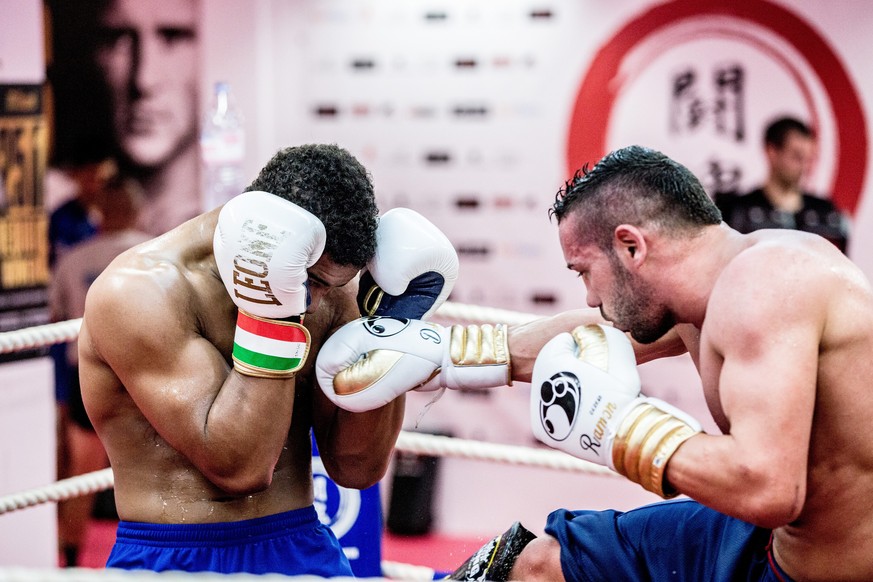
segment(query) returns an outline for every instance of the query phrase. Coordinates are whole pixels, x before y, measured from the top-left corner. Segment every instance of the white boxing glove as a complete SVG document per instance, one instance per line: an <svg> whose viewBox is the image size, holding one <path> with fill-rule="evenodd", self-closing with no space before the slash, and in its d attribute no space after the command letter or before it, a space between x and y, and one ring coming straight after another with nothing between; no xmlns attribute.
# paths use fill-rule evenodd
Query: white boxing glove
<svg viewBox="0 0 873 582"><path fill-rule="evenodd" d="M543 443L579 458L607 466L662 497L671 497L677 494L663 478L667 462L681 443L702 430L700 424L688 415L660 400L642 396L634 351L625 334L613 327L601 325L578 326L572 333L560 333L543 347L535 362L531 388L531 423L534 436Z"/></svg>
<svg viewBox="0 0 873 582"><path fill-rule="evenodd" d="M358 305L362 315L388 316L415 319L428 319L448 298L458 276L459 264L457 253L448 238L433 224L420 214L408 208L393 208L379 218L376 253L361 274L358 297Z"/></svg>
<svg viewBox="0 0 873 582"><path fill-rule="evenodd" d="M321 257L327 236L322 222L308 211L278 196L263 191L251 191L240 194L225 204L220 211L213 239L214 254L220 276L239 311L233 351L234 367L242 374L266 377L290 377L304 364L309 350L310 339L308 332L299 322L308 305L307 270ZM281 321L286 318L296 318L298 321Z"/></svg>
<svg viewBox="0 0 873 582"><path fill-rule="evenodd" d="M500 386L512 383L505 325L477 325L444 327L437 324L403 318L381 317L365 317L348 323L328 338L319 353L316 363L316 374L321 389L332 402L344 410L363 412L383 406L411 389L434 390L441 388L482 388Z"/></svg>

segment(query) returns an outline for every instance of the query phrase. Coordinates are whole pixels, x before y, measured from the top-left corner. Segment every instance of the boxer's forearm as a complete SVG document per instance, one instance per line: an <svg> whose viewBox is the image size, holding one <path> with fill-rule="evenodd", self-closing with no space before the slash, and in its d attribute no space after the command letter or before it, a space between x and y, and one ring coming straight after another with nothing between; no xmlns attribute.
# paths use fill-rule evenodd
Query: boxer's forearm
<svg viewBox="0 0 873 582"><path fill-rule="evenodd" d="M214 483L223 489L234 492L247 492L261 490L269 485L275 465L287 440L288 427L291 423L295 391L293 379L252 378L232 371L224 385L215 397L204 417L200 444L186 443L185 449L196 466Z"/></svg>
<svg viewBox="0 0 873 582"><path fill-rule="evenodd" d="M731 435L710 435L701 433L684 442L670 459L666 472L670 484L684 494L715 510L761 527L774 528L782 526L797 518L805 496L805 477L785 465L773 446L766 452L767 443L760 443L750 450Z"/></svg>
<svg viewBox="0 0 873 582"><path fill-rule="evenodd" d="M405 395L402 395L386 405L371 411L356 413L337 409L331 426L324 434L323 443L319 440L319 450L326 469L331 478L341 486L360 489L368 487L379 481L386 473L398 435L401 431L405 407Z"/></svg>
<svg viewBox="0 0 873 582"><path fill-rule="evenodd" d="M522 324L509 326L509 347L511 356L512 376L513 381L530 382L535 359L545 343L560 333L569 332L580 325L597 324L613 325L602 317L599 310L591 308L566 311L550 317L541 318ZM674 328L658 341L648 344L639 344L631 339L638 364L665 357L679 356L688 350Z"/></svg>

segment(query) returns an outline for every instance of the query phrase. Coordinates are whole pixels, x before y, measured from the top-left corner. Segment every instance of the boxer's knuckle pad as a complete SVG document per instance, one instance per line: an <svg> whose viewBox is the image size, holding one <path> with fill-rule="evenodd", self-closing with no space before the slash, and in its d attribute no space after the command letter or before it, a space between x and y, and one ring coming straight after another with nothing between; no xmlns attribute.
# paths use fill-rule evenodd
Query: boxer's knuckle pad
<svg viewBox="0 0 873 582"><path fill-rule="evenodd" d="M319 219L301 207L268 192L252 191L243 193L226 203L220 211L213 241L214 253L220 276L230 296L239 307L257 316L273 318L282 318L300 314L306 310L306 269L317 261L323 251L326 239L324 226Z"/></svg>
<svg viewBox="0 0 873 582"><path fill-rule="evenodd" d="M335 376L333 384L337 405L345 409L359 412L373 409L385 405L409 390L411 386L427 381L437 370L433 364L422 358L389 350L376 350Z"/></svg>
<svg viewBox="0 0 873 582"><path fill-rule="evenodd" d="M611 442L610 424L622 408L639 394L639 381L632 348L624 334L607 326L584 326L567 333L559 334L545 345L535 363L532 378L531 405L531 425L535 437L542 442L581 458L609 466L611 462L609 453Z"/></svg>
<svg viewBox="0 0 873 582"><path fill-rule="evenodd" d="M380 217L377 233L377 247L375 256L367 265L367 281L365 289L363 276L358 301L363 313L375 315L387 315L426 319L446 300L458 276L459 262L456 251L446 236L434 225L415 211L405 208L394 208ZM381 299L382 304L374 306L372 286L376 286L387 295Z"/></svg>
<svg viewBox="0 0 873 582"><path fill-rule="evenodd" d="M370 410L386 404L401 394L430 379L440 368L443 348L437 328L421 322L392 318L367 317L350 322L335 332L325 343L316 362L316 371L320 387L330 400L343 409L355 411Z"/></svg>

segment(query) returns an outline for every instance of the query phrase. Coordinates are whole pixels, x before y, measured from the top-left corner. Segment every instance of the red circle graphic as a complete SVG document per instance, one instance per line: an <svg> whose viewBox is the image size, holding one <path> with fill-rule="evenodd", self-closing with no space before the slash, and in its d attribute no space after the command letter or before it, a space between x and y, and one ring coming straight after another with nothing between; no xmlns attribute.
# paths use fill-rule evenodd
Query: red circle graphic
<svg viewBox="0 0 873 582"><path fill-rule="evenodd" d="M836 132L835 172L830 189L834 203L853 215L859 202L866 173L868 140L865 117L857 92L840 59L816 30L792 12L765 0L676 0L653 8L628 22L596 53L579 89L574 106L568 136L567 161L570 176L583 164L595 162L607 153L606 138L610 115L621 88L618 72L623 60L634 47L648 36L681 20L707 15L727 16L756 23L780 36L797 50L818 77L826 92L835 116Z"/></svg>

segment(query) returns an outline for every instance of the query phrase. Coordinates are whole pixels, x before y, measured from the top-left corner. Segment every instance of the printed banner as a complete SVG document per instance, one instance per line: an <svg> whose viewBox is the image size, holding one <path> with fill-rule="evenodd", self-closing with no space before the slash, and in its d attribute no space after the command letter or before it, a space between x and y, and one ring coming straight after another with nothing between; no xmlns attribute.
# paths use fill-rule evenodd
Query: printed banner
<svg viewBox="0 0 873 582"><path fill-rule="evenodd" d="M47 305L48 263L48 222L43 207L42 197L47 145L45 121L42 114L42 85L0 85L0 332L8 331L48 323L49 317ZM38 349L0 356L0 362L41 355L42 351Z"/></svg>

